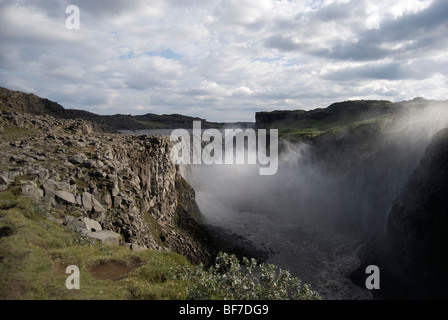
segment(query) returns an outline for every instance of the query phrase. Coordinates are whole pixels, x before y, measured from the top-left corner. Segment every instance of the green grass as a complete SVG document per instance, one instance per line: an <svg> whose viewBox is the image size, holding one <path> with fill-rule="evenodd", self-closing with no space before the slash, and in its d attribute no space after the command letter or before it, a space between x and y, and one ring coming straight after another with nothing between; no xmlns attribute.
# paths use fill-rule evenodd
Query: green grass
<svg viewBox="0 0 448 320"><path fill-rule="evenodd" d="M279 136L282 138L298 139L302 137L313 138L322 134L326 134L330 133L335 134L351 130L363 125L378 125L382 126L392 119L392 114L386 114L381 116L360 120L349 116L342 118L337 121L329 123L317 120L311 120L307 119L306 122L298 123L279 128Z"/></svg>
<svg viewBox="0 0 448 320"><path fill-rule="evenodd" d="M9 191L2 191L0 197L0 299L103 299L107 300L120 299L185 299L187 282L172 279L170 268L188 264L186 259L178 254L153 251L134 252L124 247L111 247L85 238L75 231L62 226L51 219L51 214L46 208L30 199L21 197ZM92 270L101 265L116 264L134 266L132 271L123 275L120 279L99 278ZM64 283L69 275L65 273L65 268L70 265L77 265L80 270L80 290L68 290Z"/></svg>
<svg viewBox="0 0 448 320"><path fill-rule="evenodd" d="M152 121L146 121L136 120L136 122L142 124L146 126L148 126L148 128L161 129L163 129L167 127L166 123L162 122Z"/></svg>
<svg viewBox="0 0 448 320"><path fill-rule="evenodd" d="M17 127L11 127L5 126L7 127L3 127L1 134L2 136L2 140L5 141L11 141L24 139L29 138L34 136L38 133L37 130Z"/></svg>
<svg viewBox="0 0 448 320"><path fill-rule="evenodd" d="M210 273L215 269L197 271L202 269L202 265L194 267L182 256L176 253L147 250L140 252L135 252L125 247L106 246L58 223L55 218L62 218L66 213L49 209L40 202L21 195L16 186L0 193L0 300L15 299L42 300L183 300L203 298L212 299L223 299L228 297L222 294L208 294L209 286L202 287L209 282ZM272 286L277 287L276 283L287 286L299 280L287 278L284 284L280 278L268 276L276 282L259 285L255 278L251 280L250 285L257 285L257 290L270 299L291 298L287 295L269 295ZM80 271L80 289L70 290L66 288L66 281L70 274L65 273L67 266L76 265ZM184 216L179 218L184 227L192 228L194 233L202 239L200 232L193 220ZM216 285L232 277L232 273L213 274ZM240 282L231 285L234 291L242 293L246 298L253 299L253 295L248 295L244 286L240 288ZM297 293L300 299L316 298L314 294L308 295L308 286L304 292L301 288ZM153 228L152 232L157 233L156 221L152 220L150 224ZM189 275L188 270L192 270L194 277ZM293 286L294 291L300 287ZM198 291L198 295L193 294Z"/></svg>
<svg viewBox="0 0 448 320"><path fill-rule="evenodd" d="M144 213L143 217L145 222L158 245L163 246L163 242L166 237L163 233L161 228L156 218L154 218L151 214L147 212L148 213Z"/></svg>
<svg viewBox="0 0 448 320"><path fill-rule="evenodd" d="M27 174L26 175L20 176L16 176L14 180L14 182L20 184L21 181L36 181L38 177L37 175Z"/></svg>

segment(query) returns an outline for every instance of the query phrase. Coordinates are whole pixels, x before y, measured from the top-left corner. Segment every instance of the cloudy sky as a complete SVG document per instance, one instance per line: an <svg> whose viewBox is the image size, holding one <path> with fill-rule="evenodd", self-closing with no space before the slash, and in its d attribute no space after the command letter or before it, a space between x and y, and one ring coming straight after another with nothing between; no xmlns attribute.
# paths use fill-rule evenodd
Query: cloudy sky
<svg viewBox="0 0 448 320"><path fill-rule="evenodd" d="M354 99L383 99L395 101L408 100L420 95L429 99L448 99L448 0L289 0L16 0L0 0L0 86L32 93L58 102L67 108L83 109L102 114L178 113L205 118L214 121L253 121L255 112L261 110L292 109L311 109L328 106L332 102ZM71 30L66 27L67 18L73 22L65 9L70 5L76 5L80 11L80 28Z"/></svg>

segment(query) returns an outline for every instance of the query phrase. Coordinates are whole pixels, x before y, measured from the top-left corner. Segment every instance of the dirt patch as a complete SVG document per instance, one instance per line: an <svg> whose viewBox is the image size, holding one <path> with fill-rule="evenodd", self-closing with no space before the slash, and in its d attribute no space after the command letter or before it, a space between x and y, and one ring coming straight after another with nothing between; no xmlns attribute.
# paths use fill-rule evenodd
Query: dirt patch
<svg viewBox="0 0 448 320"><path fill-rule="evenodd" d="M0 289L0 299L9 300L13 300L22 299L26 298L27 289L26 285L23 281L15 279L11 279L3 288Z"/></svg>
<svg viewBox="0 0 448 320"><path fill-rule="evenodd" d="M137 260L130 262L112 260L110 261L103 261L96 265L88 267L88 272L92 274L96 279L103 280L119 280L125 278L131 272L143 265L143 261Z"/></svg>
<svg viewBox="0 0 448 320"><path fill-rule="evenodd" d="M0 239L4 237L10 236L12 233L12 229L10 227L6 226L5 227L1 227L0 230Z"/></svg>
<svg viewBox="0 0 448 320"><path fill-rule="evenodd" d="M53 270L58 274L66 274L66 269L70 264L65 263L61 262L58 262L53 264Z"/></svg>

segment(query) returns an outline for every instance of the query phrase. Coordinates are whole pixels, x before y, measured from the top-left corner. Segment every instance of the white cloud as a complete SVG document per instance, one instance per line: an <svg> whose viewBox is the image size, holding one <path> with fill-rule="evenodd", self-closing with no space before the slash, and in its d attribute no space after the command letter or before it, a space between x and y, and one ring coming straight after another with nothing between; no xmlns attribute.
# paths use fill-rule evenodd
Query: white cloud
<svg viewBox="0 0 448 320"><path fill-rule="evenodd" d="M383 0L307 1L191 0L120 1L116 0L30 1L3 0L0 5L0 86L27 91L58 101L68 108L85 109L103 114L124 113L181 113L218 121L253 121L255 111L262 110L326 107L330 103L352 97L367 98L373 97L394 100L410 99L416 96L446 100L447 67L448 27L446 21L448 6L444 0L402 0L392 2ZM65 29L65 5L78 5L81 13L81 30ZM366 21L371 11L366 10L369 5L377 6L380 17L379 29L366 27Z"/></svg>
<svg viewBox="0 0 448 320"><path fill-rule="evenodd" d="M253 24L271 14L271 12L274 5L272 0L259 0L255 1L247 0L227 0L220 2L220 6L216 9L217 15L224 23L235 24Z"/></svg>

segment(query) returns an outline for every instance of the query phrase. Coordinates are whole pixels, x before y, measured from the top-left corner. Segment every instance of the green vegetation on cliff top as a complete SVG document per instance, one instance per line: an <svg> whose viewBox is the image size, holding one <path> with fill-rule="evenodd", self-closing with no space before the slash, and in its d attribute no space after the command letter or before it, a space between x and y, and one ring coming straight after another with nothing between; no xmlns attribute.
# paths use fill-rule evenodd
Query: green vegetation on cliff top
<svg viewBox="0 0 448 320"><path fill-rule="evenodd" d="M427 100L420 98L416 98L412 100L394 103L389 101L373 100L367 100L347 101L335 103L324 109L316 109L307 111L301 110L279 110L268 112L256 112L256 120L258 128L274 129L278 129L280 137L294 139L303 138L301 137L313 138L322 134L331 134L340 133L354 129L360 126L368 125L383 126L392 120L398 114L409 108L419 108L432 101Z"/></svg>

